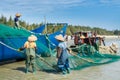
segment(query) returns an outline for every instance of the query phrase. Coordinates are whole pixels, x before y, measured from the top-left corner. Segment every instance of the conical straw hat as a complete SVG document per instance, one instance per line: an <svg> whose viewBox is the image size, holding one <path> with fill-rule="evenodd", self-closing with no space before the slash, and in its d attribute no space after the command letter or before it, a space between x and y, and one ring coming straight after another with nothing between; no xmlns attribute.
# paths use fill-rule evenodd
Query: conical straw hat
<svg viewBox="0 0 120 80"><path fill-rule="evenodd" d="M20 17L22 15L20 13L16 13L16 15L14 15Z"/></svg>
<svg viewBox="0 0 120 80"><path fill-rule="evenodd" d="M35 35L31 35L31 36L35 42L37 39L37 37Z"/></svg>
<svg viewBox="0 0 120 80"><path fill-rule="evenodd" d="M80 37L80 38L84 39L85 38L82 34Z"/></svg>
<svg viewBox="0 0 120 80"><path fill-rule="evenodd" d="M64 37L60 34L58 35L55 36L55 37L57 40L64 41Z"/></svg>
<svg viewBox="0 0 120 80"><path fill-rule="evenodd" d="M103 37L101 35L97 35L96 37Z"/></svg>
<svg viewBox="0 0 120 80"><path fill-rule="evenodd" d="M38 38L34 35L32 35L28 37L28 41L36 41L37 39Z"/></svg>

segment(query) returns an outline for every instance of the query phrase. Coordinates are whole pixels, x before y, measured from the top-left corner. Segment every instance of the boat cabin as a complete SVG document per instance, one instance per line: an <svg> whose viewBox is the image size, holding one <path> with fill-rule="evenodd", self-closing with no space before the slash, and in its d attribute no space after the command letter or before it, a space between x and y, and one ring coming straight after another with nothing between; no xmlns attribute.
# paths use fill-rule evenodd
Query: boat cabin
<svg viewBox="0 0 120 80"><path fill-rule="evenodd" d="M103 37L102 37L98 35L96 34L98 33L94 33L90 31L82 31L74 33L74 43L75 45L79 45L85 43L90 45L94 45L97 41L99 44L102 44L100 43L104 41ZM104 45L106 44L104 43L103 43Z"/></svg>

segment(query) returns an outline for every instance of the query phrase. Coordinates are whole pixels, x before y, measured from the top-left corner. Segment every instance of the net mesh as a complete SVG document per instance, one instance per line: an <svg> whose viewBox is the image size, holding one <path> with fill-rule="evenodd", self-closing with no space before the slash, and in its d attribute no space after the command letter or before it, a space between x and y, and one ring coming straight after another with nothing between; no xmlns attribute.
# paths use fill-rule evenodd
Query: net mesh
<svg viewBox="0 0 120 80"><path fill-rule="evenodd" d="M38 50L36 56L37 56L36 59L36 67L40 70L57 70L57 66L55 65L57 65L56 54L56 49L51 46L52 42L49 38L51 36L47 35L42 35L34 33L30 33L30 31L23 29L15 29L5 25L1 24L0 25L0 44L1 44L0 46L5 47L3 46L10 48L12 50L17 51L17 49L21 47L27 39L27 37L31 35L32 34L36 35L38 39L36 43L37 43ZM79 70L85 67L99 65L108 63L112 62L117 61L120 59L120 56L118 55L104 54L99 53L101 52L96 51L96 50L93 46L85 44L84 44L73 48L71 48L72 52L72 54L74 54L75 55L70 55L69 58L70 64L70 68L74 70ZM22 52L17 52L17 54L24 53ZM25 54L20 54L23 55ZM9 52L10 54L10 51Z"/></svg>
<svg viewBox="0 0 120 80"><path fill-rule="evenodd" d="M120 56L119 55L107 54L109 53L103 54L96 50L95 49L93 46L85 44L82 45L78 46L74 48L72 48L73 53L74 51L75 56L71 56L70 61L72 63L71 68L73 69L77 69L75 70L80 69L88 66L92 66L99 65L109 63L117 61L120 59ZM82 65L79 65L80 64Z"/></svg>

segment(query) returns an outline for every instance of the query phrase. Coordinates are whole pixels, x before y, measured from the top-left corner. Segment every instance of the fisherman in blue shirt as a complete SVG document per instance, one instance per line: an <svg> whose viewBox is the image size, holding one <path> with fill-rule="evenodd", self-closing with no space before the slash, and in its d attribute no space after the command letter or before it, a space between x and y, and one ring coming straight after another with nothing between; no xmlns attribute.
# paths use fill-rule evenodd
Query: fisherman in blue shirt
<svg viewBox="0 0 120 80"><path fill-rule="evenodd" d="M20 13L16 13L14 20L15 28L20 29L19 19L21 15Z"/></svg>
<svg viewBox="0 0 120 80"><path fill-rule="evenodd" d="M65 41L63 36L61 35L62 34L58 35L55 37L59 42L57 49L57 56L56 56L58 59L57 65L60 70L60 72L61 70L63 74L70 73L69 59L68 59L70 54L68 53L70 53L70 49L67 48L67 45Z"/></svg>

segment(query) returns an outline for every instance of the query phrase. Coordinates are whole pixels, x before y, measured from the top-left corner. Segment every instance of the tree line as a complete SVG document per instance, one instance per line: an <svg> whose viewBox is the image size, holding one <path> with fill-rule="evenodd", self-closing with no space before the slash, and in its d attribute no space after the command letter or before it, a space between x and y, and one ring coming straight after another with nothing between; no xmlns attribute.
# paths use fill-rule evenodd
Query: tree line
<svg viewBox="0 0 120 80"><path fill-rule="evenodd" d="M116 29L117 30L112 30L112 31L104 29L97 27L84 26L78 25L74 26L76 25L68 25L66 33L67 35L71 35L75 33L75 32L84 31L88 31L97 32L97 34L104 35L120 35L120 30ZM47 26L47 33L50 34L48 33L53 33L63 27L63 24L58 23L54 24L55 23L49 23L48 25L48 22L46 26ZM20 25L25 28L25 29L30 30L34 29L42 25L44 23L38 23L40 24L35 23L31 24L27 23L24 21L20 21ZM14 27L14 19L12 19L11 15L8 20L5 16L1 15L0 19L0 23L3 24L7 25L11 27ZM43 33L45 33L46 32L45 29Z"/></svg>

